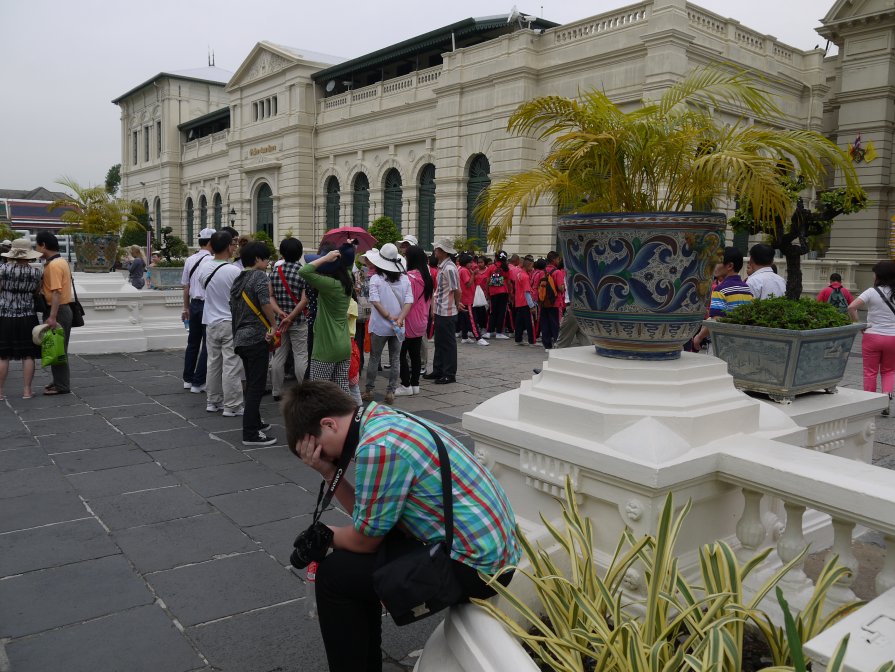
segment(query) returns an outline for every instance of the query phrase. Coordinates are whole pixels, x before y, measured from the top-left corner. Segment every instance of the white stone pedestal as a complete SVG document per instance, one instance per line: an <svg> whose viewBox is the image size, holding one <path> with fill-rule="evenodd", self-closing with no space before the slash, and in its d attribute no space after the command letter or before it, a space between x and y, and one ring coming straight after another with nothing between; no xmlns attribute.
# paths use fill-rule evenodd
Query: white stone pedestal
<svg viewBox="0 0 895 672"><path fill-rule="evenodd" d="M121 352L139 352L158 349L184 347L186 343L186 331L180 318L182 309L182 293L177 290L165 291L136 289L119 273L108 273L96 274L76 272L73 276L79 299L85 310L85 326L71 331L70 352L77 354L99 354Z"/></svg>

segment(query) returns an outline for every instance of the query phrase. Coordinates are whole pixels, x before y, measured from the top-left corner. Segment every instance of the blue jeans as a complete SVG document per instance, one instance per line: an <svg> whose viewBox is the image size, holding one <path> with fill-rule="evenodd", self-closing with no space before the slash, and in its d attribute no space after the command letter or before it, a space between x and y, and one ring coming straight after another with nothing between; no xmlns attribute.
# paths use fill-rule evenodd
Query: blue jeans
<svg viewBox="0 0 895 672"><path fill-rule="evenodd" d="M205 326L202 321L204 306L204 301L199 299L191 299L189 313L189 334L184 359L183 381L198 387L206 383L207 363L207 353L205 339Z"/></svg>

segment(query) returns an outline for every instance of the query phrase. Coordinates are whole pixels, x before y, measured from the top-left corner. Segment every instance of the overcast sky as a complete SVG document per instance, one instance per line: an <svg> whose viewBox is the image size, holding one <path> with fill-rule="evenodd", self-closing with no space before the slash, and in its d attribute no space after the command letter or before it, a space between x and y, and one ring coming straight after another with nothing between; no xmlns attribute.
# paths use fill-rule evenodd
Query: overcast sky
<svg viewBox="0 0 895 672"><path fill-rule="evenodd" d="M67 174L83 184L102 184L107 168L120 161L119 108L109 101L162 71L181 70L206 66L208 46L214 50L217 66L234 72L256 43L262 40L352 58L466 18L508 13L515 0L455 0L449 2L417 0L330 0L323 2L272 0L254 4L233 0L155 0L149 3L126 0L0 0L0 157L0 188L54 187L55 178ZM802 49L810 49L824 42L814 31L834 0L700 0L696 4ZM516 0L520 10L560 23L569 23L629 4L623 0Z"/></svg>

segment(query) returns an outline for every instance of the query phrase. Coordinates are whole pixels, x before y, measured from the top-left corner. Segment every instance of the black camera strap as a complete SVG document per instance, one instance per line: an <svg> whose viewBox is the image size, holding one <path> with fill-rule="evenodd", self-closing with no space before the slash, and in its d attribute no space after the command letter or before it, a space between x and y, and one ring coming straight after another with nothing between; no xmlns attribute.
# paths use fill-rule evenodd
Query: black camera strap
<svg viewBox="0 0 895 672"><path fill-rule="evenodd" d="M313 523L317 522L323 512L328 508L333 497L344 476L347 469L355 454L359 442L360 430L360 421L368 405L358 406L351 423L337 468L332 480L327 489L325 480L321 482L314 514Z"/></svg>

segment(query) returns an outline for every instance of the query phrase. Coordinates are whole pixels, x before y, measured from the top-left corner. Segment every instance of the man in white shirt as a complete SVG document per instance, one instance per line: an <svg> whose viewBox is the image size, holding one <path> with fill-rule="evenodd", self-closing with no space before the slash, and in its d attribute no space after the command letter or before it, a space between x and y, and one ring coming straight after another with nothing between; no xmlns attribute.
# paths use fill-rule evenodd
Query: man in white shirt
<svg viewBox="0 0 895 672"><path fill-rule="evenodd" d="M748 265L749 274L746 280L746 284L750 288L755 299L765 299L775 296L786 296L786 281L771 268L774 257L774 249L769 245L760 243L753 246L750 250Z"/></svg>
<svg viewBox="0 0 895 672"><path fill-rule="evenodd" d="M242 271L230 262L231 252L236 243L228 232L220 231L211 236L210 245L213 256L201 264L197 273L198 279L205 293L205 300L202 320L206 330L207 358L207 412L217 412L222 410L225 417L241 416L243 412L242 363L234 351L230 292L234 281Z"/></svg>
<svg viewBox="0 0 895 672"><path fill-rule="evenodd" d="M216 230L207 228L200 231L198 242L200 250L186 259L181 282L183 289L183 309L181 318L187 325L189 332L184 359L183 387L194 393L202 393L206 389L207 355L205 340L205 329L202 319L205 295L197 276L200 265L211 257L210 248L210 239Z"/></svg>

